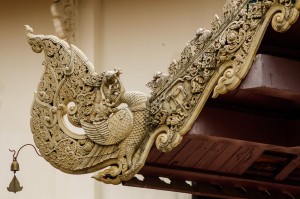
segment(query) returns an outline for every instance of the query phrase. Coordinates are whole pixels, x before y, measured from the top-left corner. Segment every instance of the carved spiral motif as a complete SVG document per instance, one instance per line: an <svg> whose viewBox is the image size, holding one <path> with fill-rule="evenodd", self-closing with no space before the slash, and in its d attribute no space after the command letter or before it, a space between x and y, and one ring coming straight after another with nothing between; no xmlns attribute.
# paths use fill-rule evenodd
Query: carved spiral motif
<svg viewBox="0 0 300 199"><path fill-rule="evenodd" d="M293 23L295 23L299 16L299 14L300 4L298 0L294 6L291 0L289 0L285 2L279 2L281 3L285 5L286 6L281 5L279 8L279 12L274 15L272 19L272 28L278 32L284 32L288 30Z"/></svg>

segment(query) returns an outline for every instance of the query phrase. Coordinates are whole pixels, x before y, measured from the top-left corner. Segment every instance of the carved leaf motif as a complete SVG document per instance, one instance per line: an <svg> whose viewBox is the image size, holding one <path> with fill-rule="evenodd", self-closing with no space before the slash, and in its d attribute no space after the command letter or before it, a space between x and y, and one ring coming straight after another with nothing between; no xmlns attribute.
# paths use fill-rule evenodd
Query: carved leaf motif
<svg viewBox="0 0 300 199"><path fill-rule="evenodd" d="M200 93L205 87L205 82L204 78L200 76L196 76L196 77L192 79L191 83L192 89L192 93Z"/></svg>

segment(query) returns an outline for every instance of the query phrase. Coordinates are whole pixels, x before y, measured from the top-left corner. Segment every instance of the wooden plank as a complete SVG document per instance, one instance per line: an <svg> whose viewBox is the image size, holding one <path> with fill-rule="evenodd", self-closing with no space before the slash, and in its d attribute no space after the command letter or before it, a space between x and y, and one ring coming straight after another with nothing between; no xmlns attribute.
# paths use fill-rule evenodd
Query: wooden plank
<svg viewBox="0 0 300 199"><path fill-rule="evenodd" d="M300 165L300 156L297 157L290 162L287 166L283 168L280 172L274 179L280 181L284 180L287 177Z"/></svg>
<svg viewBox="0 0 300 199"><path fill-rule="evenodd" d="M254 147L252 148L251 148L241 161L230 171L230 173L235 174L243 174L253 163L263 152L265 150L260 147Z"/></svg>
<svg viewBox="0 0 300 199"><path fill-rule="evenodd" d="M183 139L181 143L175 148L171 151L166 153L163 153L155 162L155 163L160 164L167 164L188 144L190 140L189 138L184 138L186 139Z"/></svg>
<svg viewBox="0 0 300 199"><path fill-rule="evenodd" d="M199 159L198 163L194 166L194 168L199 169L204 169L206 170L211 163L229 146L229 144L227 143L219 142L221 143L217 143L207 151L205 155L200 159Z"/></svg>
<svg viewBox="0 0 300 199"><path fill-rule="evenodd" d="M264 191L265 190L269 192L273 195L273 193L288 193L292 195L296 198L300 198L300 187L296 185L272 181L267 181L256 179L257 180L252 179L240 178L240 177L201 172L193 170L175 169L152 165L145 165L139 173L145 176L150 176L154 174L156 176L165 177L176 180L193 181L205 184L219 185L219 187L229 186L234 187L241 187L246 190L260 190ZM289 198L284 196L281 198Z"/></svg>
<svg viewBox="0 0 300 199"><path fill-rule="evenodd" d="M242 84L240 85L239 89L262 88L275 89L280 91L280 93L287 91L289 91L298 95L300 94L300 80L298 75L300 72L300 61L294 60L268 55L258 54L247 76L244 80ZM263 93L266 95L270 95L270 93Z"/></svg>
<svg viewBox="0 0 300 199"><path fill-rule="evenodd" d="M182 165L194 152L201 144L203 141L204 140L193 138L195 139L191 139L189 143L183 149L178 152L174 158L170 161L168 165L173 166L182 166Z"/></svg>
<svg viewBox="0 0 300 199"><path fill-rule="evenodd" d="M235 144L229 144L225 150L208 166L207 170L218 171L222 170L223 165L229 161L235 153L239 150L240 146Z"/></svg>
<svg viewBox="0 0 300 199"><path fill-rule="evenodd" d="M244 187L216 185L208 183L191 182L190 184L182 180L178 180L170 179L169 183L165 182L157 177L144 176L144 180L140 180L135 177L128 181L123 183L123 185L137 187L141 188L160 189L158 190L172 191L191 194L193 195L193 199L202 199L206 198L207 199L219 198L242 199L264 199L268 198L277 199L288 199L299 198L299 195L295 194L293 195L289 195L280 191L281 190L273 191L269 191L265 189L261 188L258 189L250 188L245 189Z"/></svg>
<svg viewBox="0 0 300 199"><path fill-rule="evenodd" d="M284 33L280 33L273 30L274 29L270 26L269 26L264 36L261 44L258 51L259 53L263 53L285 57L297 59L299 59L299 51L300 41L299 37L300 33L300 20L297 20L291 27L288 31ZM268 46L267 50L264 46ZM293 51L297 51L295 52L293 54Z"/></svg>
<svg viewBox="0 0 300 199"><path fill-rule="evenodd" d="M155 145L153 145L149 153L147 158L147 162L152 163L154 163L163 153L158 150Z"/></svg>
<svg viewBox="0 0 300 199"><path fill-rule="evenodd" d="M204 140L198 148L189 156L181 166L184 167L188 167L193 168L197 163L207 152L215 143L215 142L208 140Z"/></svg>
<svg viewBox="0 0 300 199"><path fill-rule="evenodd" d="M174 180L170 179L170 183L167 183L161 180L157 177L151 177L145 176L143 181L139 180L136 178L134 178L128 181L123 183L123 185L144 188L157 189L161 190L185 193L212 198L222 198L224 197L232 199L247 199L246 194L242 192L241 192L233 187L222 187L222 190L217 187L213 185L205 183L197 184L193 183L193 185L189 184L184 181L180 180Z"/></svg>
<svg viewBox="0 0 300 199"><path fill-rule="evenodd" d="M240 146L239 148L225 164L221 165L223 166L219 168L219 170L220 172L229 173L235 166L239 164L239 163L244 157L251 149L249 146Z"/></svg>

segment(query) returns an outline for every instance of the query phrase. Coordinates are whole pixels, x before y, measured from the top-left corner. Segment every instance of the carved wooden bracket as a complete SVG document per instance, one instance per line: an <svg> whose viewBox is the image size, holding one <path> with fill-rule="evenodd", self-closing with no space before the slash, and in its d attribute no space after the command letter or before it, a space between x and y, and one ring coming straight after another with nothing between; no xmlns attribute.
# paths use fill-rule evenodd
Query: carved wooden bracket
<svg viewBox="0 0 300 199"><path fill-rule="evenodd" d="M178 145L193 124L211 94L215 97L237 87L250 68L267 27L271 23L274 30L281 32L286 31L298 18L300 6L300 1L292 0L228 0L224 7L224 12L221 18L217 16L213 19L211 30L198 29L195 38L190 41L181 54L181 59L170 64L168 74L156 73L152 81L147 84L152 90L151 97L139 92L126 92L120 79L121 70L117 69L96 74L92 65L81 51L73 45L70 45L54 36L34 35L32 29L27 26L28 41L34 52L44 51L46 59L43 63L45 70L36 92L32 108L31 128L33 133L35 142L44 158L57 168L67 173L76 174L92 172L102 169L94 178L105 183L119 184L132 178L143 166L154 142L160 151L168 152ZM65 123L67 119L75 126L84 129L85 135L77 134L68 128ZM128 105L120 107L120 103Z"/></svg>

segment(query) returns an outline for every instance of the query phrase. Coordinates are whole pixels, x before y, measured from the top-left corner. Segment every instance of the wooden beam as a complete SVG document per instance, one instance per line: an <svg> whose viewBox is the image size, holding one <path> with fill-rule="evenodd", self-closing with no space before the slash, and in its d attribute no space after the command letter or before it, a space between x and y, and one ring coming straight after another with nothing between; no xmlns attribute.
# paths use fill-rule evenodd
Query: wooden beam
<svg viewBox="0 0 300 199"><path fill-rule="evenodd" d="M175 180L184 180L196 182L201 184L205 184L222 185L222 187L242 187L246 190L259 190L271 192L282 192L287 193L299 196L295 198L300 198L300 186L298 185L287 184L279 182L259 179L252 179L246 178L242 176L233 176L223 175L220 173L211 173L203 172L196 170L182 168L178 169L171 168L167 168L160 165L154 166L156 165L145 165L140 172L141 175L146 176L153 176L153 175L157 176L164 177Z"/></svg>
<svg viewBox="0 0 300 199"><path fill-rule="evenodd" d="M293 60L272 56L259 54L261 55L257 55L256 59L247 76L238 88L239 90L252 89L254 93L260 93L264 95L281 98L281 99L299 101L300 97L300 80L298 75L300 72L300 61Z"/></svg>
<svg viewBox="0 0 300 199"><path fill-rule="evenodd" d="M300 165L300 156L299 156L294 159L283 169L281 171L274 179L278 181L282 181L291 174L294 170L295 169Z"/></svg>
<svg viewBox="0 0 300 199"><path fill-rule="evenodd" d="M284 193L280 190L276 191L269 191L266 189L261 188L257 189L250 188L248 189L243 187L235 186L228 186L219 184L215 184L194 182L189 183L183 180L179 180L169 179L169 181L165 181L157 177L146 176L141 180L135 177L128 181L123 183L123 185L128 186L143 188L157 189L161 190L178 192L192 194L194 199L256 199L263 199L267 198L278 199L289 199L298 198L300 195L298 194L293 195Z"/></svg>

